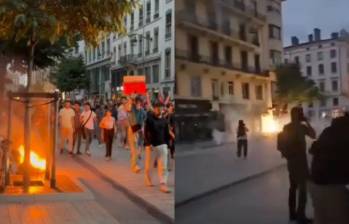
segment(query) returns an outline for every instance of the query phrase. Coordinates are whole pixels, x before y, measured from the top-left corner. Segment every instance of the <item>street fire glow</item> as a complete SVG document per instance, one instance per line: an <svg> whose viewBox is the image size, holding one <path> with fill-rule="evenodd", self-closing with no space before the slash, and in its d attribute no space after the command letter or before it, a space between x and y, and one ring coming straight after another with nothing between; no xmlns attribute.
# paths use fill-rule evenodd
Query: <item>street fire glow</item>
<svg viewBox="0 0 349 224"><path fill-rule="evenodd" d="M262 132L265 134L274 134L278 132L279 132L280 128L278 123L276 119L274 117L272 113L267 113L269 114L262 115Z"/></svg>
<svg viewBox="0 0 349 224"><path fill-rule="evenodd" d="M42 170L42 171L46 169L46 160L41 158L40 156L31 150L30 153L30 162L31 166L37 169ZM24 147L25 146L21 145L18 150L19 150L20 158L20 163L21 165L24 161Z"/></svg>

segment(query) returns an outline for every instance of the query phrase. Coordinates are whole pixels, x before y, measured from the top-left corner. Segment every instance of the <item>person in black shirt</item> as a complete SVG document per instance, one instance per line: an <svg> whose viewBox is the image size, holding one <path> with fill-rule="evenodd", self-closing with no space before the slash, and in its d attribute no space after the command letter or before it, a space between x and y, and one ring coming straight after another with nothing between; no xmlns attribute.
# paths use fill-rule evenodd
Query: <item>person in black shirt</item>
<svg viewBox="0 0 349 224"><path fill-rule="evenodd" d="M309 175L309 170L307 161L306 146L306 136L315 139L316 135L315 131L307 120L304 116L302 108L298 107L291 108L291 122L283 127L283 131L287 136L287 150L292 152L288 152L287 161L287 165L289 173L290 188L289 189L289 212L291 221L296 221L300 224L312 223L312 220L308 219L306 216L307 186L307 182ZM297 190L298 192L298 208L297 205Z"/></svg>
<svg viewBox="0 0 349 224"><path fill-rule="evenodd" d="M168 144L170 136L169 125L168 121L163 117L161 113L162 109L160 104L153 105L153 111L148 112L147 117L145 124L144 137L144 142L146 150L145 163L145 182L147 186L153 186L150 176L151 161L152 153L152 149L156 154L157 165L160 182L160 191L167 193L171 193L167 185L168 173Z"/></svg>

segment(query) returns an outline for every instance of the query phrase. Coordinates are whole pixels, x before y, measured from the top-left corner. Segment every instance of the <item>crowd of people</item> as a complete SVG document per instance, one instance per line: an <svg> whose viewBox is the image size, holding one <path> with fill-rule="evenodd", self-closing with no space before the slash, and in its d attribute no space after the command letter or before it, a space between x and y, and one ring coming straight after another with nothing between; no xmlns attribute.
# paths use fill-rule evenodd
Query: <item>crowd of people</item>
<svg viewBox="0 0 349 224"><path fill-rule="evenodd" d="M170 162L174 159L175 143L174 104L169 100L161 100L151 101L148 96L134 95L130 96L123 96L114 101L110 101L105 104L99 104L91 105L89 101L82 102L65 100L59 112L60 144L60 153L63 154L66 150L71 156L85 154L91 157L91 142L95 139L101 144L105 144L105 160L108 161L112 160L113 149L125 149L130 151L130 167L132 172L139 173L144 166L145 186L153 186L150 173L152 167L157 167L160 183L160 190L165 193L169 193L168 180L168 173L170 170ZM82 142L83 138L85 141L84 151L81 150ZM151 165L153 158L155 162ZM143 157L144 164L141 163ZM115 140L118 144L114 144Z"/></svg>

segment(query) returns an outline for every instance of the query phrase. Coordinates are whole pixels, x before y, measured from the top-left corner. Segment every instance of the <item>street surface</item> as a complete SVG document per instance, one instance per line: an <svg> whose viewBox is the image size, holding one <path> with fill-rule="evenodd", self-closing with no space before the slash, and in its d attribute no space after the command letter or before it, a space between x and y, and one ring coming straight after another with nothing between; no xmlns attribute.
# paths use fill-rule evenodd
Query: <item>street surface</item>
<svg viewBox="0 0 349 224"><path fill-rule="evenodd" d="M168 223L156 216L146 207L139 203L111 182L106 180L101 174L97 174L77 159L66 154L62 155L57 154L57 173L69 176L72 179L80 181L93 194L94 200L76 199L68 201L63 200L55 201L46 201L35 200L35 202L0 202L0 224L34 224L38 223L43 224L75 224L79 223L84 224L151 224ZM114 163L105 161L99 158L100 152L104 152L104 148L93 143L92 154L92 158L87 158L86 154L78 157L83 160L90 160L95 159L100 161L97 165L107 164L109 169L115 173L119 173L123 172L123 176L130 176L128 185L131 186L135 181L142 180L136 186L141 188L137 193L142 196L140 192L154 196L154 194L163 194L158 190L146 188L143 183L143 173L137 174L130 173L130 170L123 167L128 161L121 161L128 158L128 151L119 148L113 152L118 151L119 157L118 161L114 160ZM128 188L126 182L124 187ZM131 176L138 176L135 179ZM153 183L156 184L156 178Z"/></svg>
<svg viewBox="0 0 349 224"><path fill-rule="evenodd" d="M188 203L182 206L176 208L176 223L183 224L201 223L202 224L210 224L214 223L219 224L285 224L289 223L288 218L288 175L286 167L283 167L264 175L255 178L245 182L234 185L226 189L194 201ZM312 217L311 208L311 201L309 197L308 202L308 216Z"/></svg>

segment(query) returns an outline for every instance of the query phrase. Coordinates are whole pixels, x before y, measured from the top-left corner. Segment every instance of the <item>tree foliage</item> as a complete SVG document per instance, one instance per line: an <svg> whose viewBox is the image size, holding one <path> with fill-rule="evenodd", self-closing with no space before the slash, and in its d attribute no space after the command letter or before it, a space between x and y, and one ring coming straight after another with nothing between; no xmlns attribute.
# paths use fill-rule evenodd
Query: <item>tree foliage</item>
<svg viewBox="0 0 349 224"><path fill-rule="evenodd" d="M57 68L57 71L53 72L51 78L53 82L60 91L69 92L70 92L76 89L85 89L87 88L89 84L89 80L87 76L86 75L86 71L84 63L82 57L68 57L70 58L63 59Z"/></svg>
<svg viewBox="0 0 349 224"><path fill-rule="evenodd" d="M314 81L303 76L302 75L299 65L295 64L285 64L280 66L276 69L277 83L277 103L280 105L284 105L296 103L297 104L305 102L310 102L310 101L322 99L324 96L320 92L318 88L315 84Z"/></svg>

